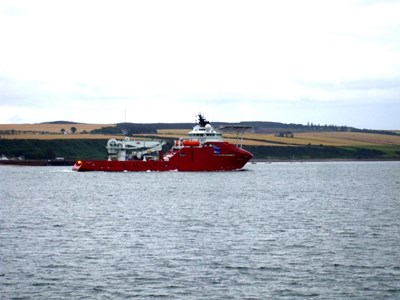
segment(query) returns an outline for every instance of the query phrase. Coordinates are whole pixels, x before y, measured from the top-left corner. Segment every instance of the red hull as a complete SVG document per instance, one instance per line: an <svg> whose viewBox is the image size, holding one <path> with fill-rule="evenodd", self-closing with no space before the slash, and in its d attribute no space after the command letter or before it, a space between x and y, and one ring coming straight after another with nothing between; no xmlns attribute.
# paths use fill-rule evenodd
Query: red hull
<svg viewBox="0 0 400 300"><path fill-rule="evenodd" d="M87 160L75 162L73 170L78 171L101 171L118 172L129 171L133 172L138 171L229 171L242 169L247 162L254 156L251 153L226 142L214 142L212 143L207 143L201 147L184 147L178 150L168 152L161 160L150 160L146 161L140 160L115 161L103 160Z"/></svg>

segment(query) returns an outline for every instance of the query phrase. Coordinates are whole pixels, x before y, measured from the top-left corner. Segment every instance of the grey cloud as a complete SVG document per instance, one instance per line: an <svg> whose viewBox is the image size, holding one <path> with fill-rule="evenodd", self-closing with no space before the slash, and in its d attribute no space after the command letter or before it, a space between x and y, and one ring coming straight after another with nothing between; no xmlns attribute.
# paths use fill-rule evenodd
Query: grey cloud
<svg viewBox="0 0 400 300"><path fill-rule="evenodd" d="M331 81L300 81L299 84L304 85L309 87L313 87L326 90L335 91L345 90L354 91L384 90L400 89L400 77L396 77L394 78L377 78L357 79L353 80Z"/></svg>
<svg viewBox="0 0 400 300"><path fill-rule="evenodd" d="M40 93L37 89L37 83L33 83L28 81L16 81L6 77L0 77L0 101L2 105L17 106L29 105L35 103Z"/></svg>
<svg viewBox="0 0 400 300"><path fill-rule="evenodd" d="M383 90L400 88L400 78L379 78L377 79L362 79L358 80L344 81L339 84L339 88L343 89L352 90Z"/></svg>

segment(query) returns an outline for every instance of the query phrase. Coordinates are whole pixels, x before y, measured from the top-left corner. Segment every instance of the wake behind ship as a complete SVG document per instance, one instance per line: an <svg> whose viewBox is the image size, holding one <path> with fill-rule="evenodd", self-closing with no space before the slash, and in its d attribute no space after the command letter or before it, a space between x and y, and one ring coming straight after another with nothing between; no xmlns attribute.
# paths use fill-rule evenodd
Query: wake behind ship
<svg viewBox="0 0 400 300"><path fill-rule="evenodd" d="M110 139L107 143L107 148L109 155L108 160L79 160L74 163L73 170L78 171L101 171L120 172L129 171L133 172L140 171L230 171L242 169L245 165L253 156L251 153L235 145L224 141L221 133L217 132L203 116L199 114L199 121L188 134L188 138L176 140L173 146L167 153L163 154L162 147L166 142L155 140L130 140L128 137L121 141Z"/></svg>

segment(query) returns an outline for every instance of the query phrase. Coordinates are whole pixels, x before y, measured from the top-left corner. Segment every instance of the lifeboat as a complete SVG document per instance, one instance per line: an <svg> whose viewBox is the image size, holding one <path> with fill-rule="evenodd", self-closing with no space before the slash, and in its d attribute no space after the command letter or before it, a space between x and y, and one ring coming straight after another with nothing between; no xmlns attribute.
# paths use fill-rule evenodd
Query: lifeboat
<svg viewBox="0 0 400 300"><path fill-rule="evenodd" d="M197 140L184 140L183 142L183 146L193 147L200 146L200 142Z"/></svg>

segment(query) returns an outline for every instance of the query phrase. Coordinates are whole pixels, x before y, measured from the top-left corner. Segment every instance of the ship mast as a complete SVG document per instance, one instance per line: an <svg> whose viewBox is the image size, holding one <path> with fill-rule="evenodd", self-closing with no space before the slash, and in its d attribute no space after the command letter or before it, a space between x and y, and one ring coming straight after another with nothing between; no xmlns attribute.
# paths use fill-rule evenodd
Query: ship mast
<svg viewBox="0 0 400 300"><path fill-rule="evenodd" d="M222 132L232 133L236 133L236 146L242 148L243 146L243 137L244 133L249 132L253 132L254 130L252 126L242 125L223 125L219 127ZM239 142L240 140L240 144L239 146Z"/></svg>

